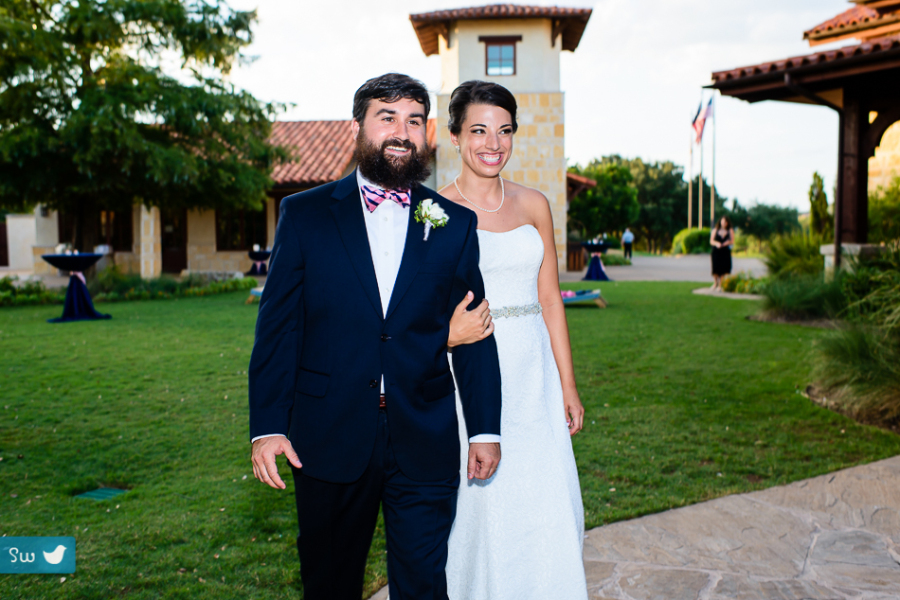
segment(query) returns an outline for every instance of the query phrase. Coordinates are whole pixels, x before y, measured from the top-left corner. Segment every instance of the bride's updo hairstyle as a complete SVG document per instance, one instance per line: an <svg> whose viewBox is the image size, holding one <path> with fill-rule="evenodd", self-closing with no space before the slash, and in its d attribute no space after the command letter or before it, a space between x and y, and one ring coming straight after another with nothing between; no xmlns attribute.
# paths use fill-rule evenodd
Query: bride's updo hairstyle
<svg viewBox="0 0 900 600"><path fill-rule="evenodd" d="M516 101L512 93L504 87L495 83L476 80L472 80L461 84L452 92L449 107L449 131L455 135L460 134L467 110L470 105L479 105L495 106L505 110L511 114L513 133L517 131L516 113L517 109Z"/></svg>

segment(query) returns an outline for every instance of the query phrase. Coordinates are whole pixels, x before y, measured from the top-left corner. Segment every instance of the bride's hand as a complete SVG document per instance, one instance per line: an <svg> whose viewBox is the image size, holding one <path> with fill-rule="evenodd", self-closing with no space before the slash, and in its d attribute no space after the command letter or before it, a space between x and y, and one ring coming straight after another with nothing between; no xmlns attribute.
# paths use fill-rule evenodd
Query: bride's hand
<svg viewBox="0 0 900 600"><path fill-rule="evenodd" d="M475 299L471 290L455 309L450 322L450 329L448 343L449 348L465 344L470 344L482 340L492 334L494 329L487 299L483 300L476 308L470 311L466 310L467 306Z"/></svg>
<svg viewBox="0 0 900 600"><path fill-rule="evenodd" d="M582 430L585 411L581 402L577 391L574 390L569 392L564 392L563 396L566 419L571 436L573 436Z"/></svg>

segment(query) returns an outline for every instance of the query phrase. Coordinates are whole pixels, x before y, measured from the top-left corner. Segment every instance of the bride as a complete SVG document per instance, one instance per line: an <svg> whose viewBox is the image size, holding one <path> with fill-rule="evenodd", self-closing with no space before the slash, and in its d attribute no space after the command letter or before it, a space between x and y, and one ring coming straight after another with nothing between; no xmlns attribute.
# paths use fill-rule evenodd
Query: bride
<svg viewBox="0 0 900 600"><path fill-rule="evenodd" d="M440 192L443 196L477 212L480 264L491 312L488 317L486 303L470 313L460 307L451 321L449 347L472 342L494 333L498 349L502 378L501 459L496 475L485 481L468 478L466 471L468 438L463 417L459 416L463 469L456 517L450 537L447 576L449 597L455 600L586 600L587 594L582 555L584 521L579 482L570 437L582 429L584 411L576 389L567 324L560 293L553 222L548 201L542 192L501 179L500 173L511 157L516 124L516 100L506 88L493 83L469 80L452 93L448 111L451 139L462 159L460 176Z"/></svg>

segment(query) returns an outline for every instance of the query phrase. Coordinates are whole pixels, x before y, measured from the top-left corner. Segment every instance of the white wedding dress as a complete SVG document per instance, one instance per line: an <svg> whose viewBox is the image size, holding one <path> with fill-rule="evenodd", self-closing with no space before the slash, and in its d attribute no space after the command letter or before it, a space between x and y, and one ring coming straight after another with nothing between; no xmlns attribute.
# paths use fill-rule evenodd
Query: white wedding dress
<svg viewBox="0 0 900 600"><path fill-rule="evenodd" d="M450 537L447 571L449 600L587 600L587 593L582 553L584 525L583 508L577 471L564 411L561 383L545 323L538 309L537 277L545 254L541 236L533 226L526 225L508 232L498 233L479 230L480 267L492 313L500 312L494 319L502 382L501 459L497 472L489 481L466 480L468 437L458 396L457 401L461 443L461 480L456 517Z"/></svg>

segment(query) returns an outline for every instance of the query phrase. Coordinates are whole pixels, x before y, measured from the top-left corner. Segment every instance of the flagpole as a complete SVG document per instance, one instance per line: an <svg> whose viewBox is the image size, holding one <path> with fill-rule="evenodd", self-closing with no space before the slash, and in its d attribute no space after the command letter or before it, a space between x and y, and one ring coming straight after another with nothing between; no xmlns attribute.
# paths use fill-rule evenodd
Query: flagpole
<svg viewBox="0 0 900 600"><path fill-rule="evenodd" d="M694 133L692 128L689 138L689 180L687 222L687 228L692 230L692 198L693 176L693 156L694 140L693 142Z"/></svg>
<svg viewBox="0 0 900 600"><path fill-rule="evenodd" d="M717 118L717 113L714 100L715 94L711 100L713 103L713 109L712 113L713 119L712 164L712 175L711 198L711 229L715 223L715 209L716 189L715 180L716 150Z"/></svg>
<svg viewBox="0 0 900 600"><path fill-rule="evenodd" d="M701 132L700 141L700 159L699 180L698 189L699 187L698 216L698 229L702 229L703 205L703 164L704 160L703 143L703 137Z"/></svg>

